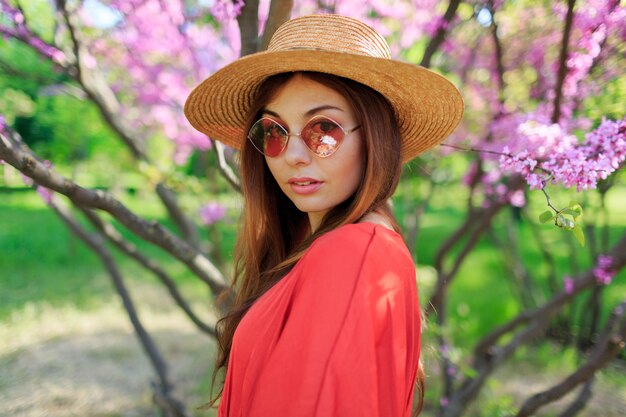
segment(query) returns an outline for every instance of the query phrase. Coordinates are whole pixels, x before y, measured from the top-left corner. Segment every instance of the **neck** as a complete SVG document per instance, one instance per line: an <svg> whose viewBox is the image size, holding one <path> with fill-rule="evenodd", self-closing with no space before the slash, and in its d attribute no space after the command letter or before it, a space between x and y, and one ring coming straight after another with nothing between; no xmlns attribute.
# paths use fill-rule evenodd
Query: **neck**
<svg viewBox="0 0 626 417"><path fill-rule="evenodd" d="M313 233L317 230L321 223L323 218L326 213L324 212L309 212L308 215L309 222L311 231L311 233Z"/></svg>

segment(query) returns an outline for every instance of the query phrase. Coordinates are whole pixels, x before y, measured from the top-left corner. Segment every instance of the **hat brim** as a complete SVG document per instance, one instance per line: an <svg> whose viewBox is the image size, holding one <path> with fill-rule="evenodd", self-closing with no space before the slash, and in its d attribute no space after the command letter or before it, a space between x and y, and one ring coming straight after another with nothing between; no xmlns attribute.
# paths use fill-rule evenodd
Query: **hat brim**
<svg viewBox="0 0 626 417"><path fill-rule="evenodd" d="M402 161L406 162L443 141L457 126L462 118L464 106L460 93L452 83L443 77L422 67L398 61L361 55L327 51L302 49L285 51L261 52L243 57L222 68L206 79L193 90L185 103L184 112L193 127L212 138L236 149L240 149L245 136L243 129L258 88L270 76L286 72L311 71L331 74L351 79L366 85L382 94L392 104L397 116L402 138Z"/></svg>

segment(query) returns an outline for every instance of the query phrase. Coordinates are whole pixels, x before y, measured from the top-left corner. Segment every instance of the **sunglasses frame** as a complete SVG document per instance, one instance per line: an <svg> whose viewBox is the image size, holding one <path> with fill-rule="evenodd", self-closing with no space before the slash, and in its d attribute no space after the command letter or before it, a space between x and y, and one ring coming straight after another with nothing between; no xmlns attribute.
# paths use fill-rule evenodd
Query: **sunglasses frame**
<svg viewBox="0 0 626 417"><path fill-rule="evenodd" d="M273 158L280 156L284 152L288 145L291 136L298 136L305 144L307 148L310 151L318 157L325 158L332 156L337 150L348 134L349 134L360 128L360 124L351 129L346 129L340 124L330 117L322 115L315 115L305 123L303 130L305 130L315 119L322 119L333 123L343 132L343 136L335 148L331 153L325 155L321 155L310 148L306 140L302 139L302 131L298 133L289 133L288 129L286 128L280 123L271 117L267 116L263 116L253 123L247 135L247 137L257 151L266 157ZM286 137L285 143L278 154L274 156L268 155L260 149L252 138L251 132L257 124L264 120L268 120L272 122L284 132L284 137Z"/></svg>

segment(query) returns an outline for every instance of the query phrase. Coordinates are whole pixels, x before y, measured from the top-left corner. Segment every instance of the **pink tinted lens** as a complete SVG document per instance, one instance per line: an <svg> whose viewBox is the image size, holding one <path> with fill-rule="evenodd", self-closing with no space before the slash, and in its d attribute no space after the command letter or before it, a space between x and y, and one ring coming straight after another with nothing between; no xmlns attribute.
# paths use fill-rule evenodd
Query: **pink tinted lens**
<svg viewBox="0 0 626 417"><path fill-rule="evenodd" d="M281 125L269 118L262 118L253 125L248 136L256 148L264 154L271 157L278 156L282 151L287 141L287 133Z"/></svg>
<svg viewBox="0 0 626 417"><path fill-rule="evenodd" d="M345 135L341 127L335 122L326 118L315 118L308 123L302 131L301 136L304 141L309 148L320 157L326 157L335 152Z"/></svg>

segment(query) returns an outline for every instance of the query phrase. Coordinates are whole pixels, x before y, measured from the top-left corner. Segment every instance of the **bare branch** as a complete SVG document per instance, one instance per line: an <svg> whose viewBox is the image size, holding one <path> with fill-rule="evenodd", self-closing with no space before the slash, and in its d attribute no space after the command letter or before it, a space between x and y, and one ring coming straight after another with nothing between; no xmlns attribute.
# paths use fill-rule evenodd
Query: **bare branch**
<svg viewBox="0 0 626 417"><path fill-rule="evenodd" d="M409 253L414 254L416 245L418 238L423 215L430 203L437 189L437 186L430 175L427 179L428 183L428 190L426 196L420 199L418 206L414 208L412 213L405 215L403 221L403 225L405 240Z"/></svg>
<svg viewBox="0 0 626 417"><path fill-rule="evenodd" d="M108 272L127 312L130 320L142 346L149 358L153 368L159 379L159 383L152 384L155 389L155 395L164 400L171 415L178 417L189 417L183 404L173 396L173 386L170 379L167 365L153 340L143 326L140 320L131 297L126 287L121 274L114 259L103 243L100 237L88 234L72 216L66 208L50 203L50 207L55 211L72 232L87 244L100 258Z"/></svg>
<svg viewBox="0 0 626 417"><path fill-rule="evenodd" d="M426 68L430 67L432 57L443 42L447 33L448 27L455 15L458 7L462 0L451 0L443 17L442 22L434 36L430 40L426 48L422 59L420 65Z"/></svg>
<svg viewBox="0 0 626 417"><path fill-rule="evenodd" d="M225 289L226 281L222 274L211 262L208 258L155 221L149 222L139 217L132 212L110 194L102 191L85 189L47 167L22 148L26 145L16 143L4 134L0 133L0 159L2 159L39 184L69 197L72 201L79 205L101 209L111 214L126 227L144 239L155 244L170 253L186 265L194 273L211 287L216 295Z"/></svg>
<svg viewBox="0 0 626 417"><path fill-rule="evenodd" d="M203 332L216 338L215 327L206 323L196 315L180 293L173 279L155 262L144 255L132 244L124 239L111 224L105 222L93 211L81 206L75 206L80 209L91 223L96 227L98 231L120 250L131 258L136 260L138 263L151 272L164 284L171 296L177 304L187 315L192 322Z"/></svg>
<svg viewBox="0 0 626 417"><path fill-rule="evenodd" d="M213 145L214 150L218 159L218 168L221 174L237 192L241 193L241 186L239 178L237 174L233 170L226 159L225 150L225 145L217 141L211 140Z"/></svg>
<svg viewBox="0 0 626 417"><path fill-rule="evenodd" d="M592 377L597 370L602 368L622 350L626 344L626 300L614 309L599 341L586 363L558 384L548 390L535 394L526 401L516 415L516 417L528 417L543 406L562 397L580 384Z"/></svg>
<svg viewBox="0 0 626 417"><path fill-rule="evenodd" d="M266 50L269 44L270 40L277 28L289 19L293 5L293 0L272 0L270 6L267 23L266 22L261 42L261 50Z"/></svg>
<svg viewBox="0 0 626 417"><path fill-rule="evenodd" d="M573 417L582 411L587 403L591 398L593 393L592 388L595 380L595 376L591 376L585 383L583 387L576 398L558 417Z"/></svg>
<svg viewBox="0 0 626 417"><path fill-rule="evenodd" d="M555 97L553 113L551 119L553 123L558 123L560 118L561 108L561 101L563 93L563 87L567 72L567 59L571 30L573 25L575 0L567 0L568 7L561 46L559 61L559 67L556 86L555 89Z"/></svg>
<svg viewBox="0 0 626 417"><path fill-rule="evenodd" d="M516 328L533 320L549 320L561 307L583 291L588 289L596 284L596 279L593 271L587 271L574 281L573 287L570 292L563 291L555 296L549 301L537 309L524 311L516 317L493 331L479 342L474 349L474 356L479 357L489 354L489 350L493 348L501 337L510 332ZM612 267L618 270L622 268L626 265L626 236L623 236L621 240L614 246L610 254L613 260Z"/></svg>
<svg viewBox="0 0 626 417"><path fill-rule="evenodd" d="M258 14L259 0L247 0L245 3L237 19L239 26L241 42L241 56L245 56L259 51L259 39L258 34L259 30L258 25Z"/></svg>
<svg viewBox="0 0 626 417"><path fill-rule="evenodd" d="M440 310L444 304L446 290L465 258L476 244L480 238L488 228L496 214L507 204L503 203L494 203L487 208L482 210L473 212L468 215L465 221L441 246L435 257L434 266L438 273L438 278L437 285L425 309L424 313L427 317L434 312ZM448 253L468 234L471 236L464 246L460 254L456 256L452 266L447 272L445 269L444 261ZM517 177L511 181L510 188L512 190L519 188L523 182L521 178Z"/></svg>
<svg viewBox="0 0 626 417"><path fill-rule="evenodd" d="M171 189L167 187L161 182L156 185L156 192L167 209L170 219L172 219L178 227L184 239L197 250L201 251L200 237L197 229L189 217L184 214L177 202L176 195Z"/></svg>
<svg viewBox="0 0 626 417"><path fill-rule="evenodd" d="M512 356L519 347L532 341L548 326L552 317L560 311L561 307L572 300L574 296L583 290L596 284L596 278L592 269L582 274L575 282L572 291L559 293L551 300L535 310L526 311L493 332L481 341L475 348L472 367L475 371L475 376L467 377L463 382L460 387L449 400L449 405L444 411L444 417L452 417L459 416L462 412L476 396L483 384L496 367ZM626 235L624 235L608 254L613 259L612 268L619 270L626 265ZM510 341L502 347L495 345L501 337L523 324L527 324L527 326L511 337Z"/></svg>
<svg viewBox="0 0 626 417"><path fill-rule="evenodd" d="M493 0L489 2L490 6L489 8L492 16L491 19L490 31L494 44L494 54L495 52L498 86L498 99L501 105L504 104L504 91L505 85L504 76L505 70L503 62L503 57L502 46L498 34L498 26L496 22L495 9L493 4Z"/></svg>

